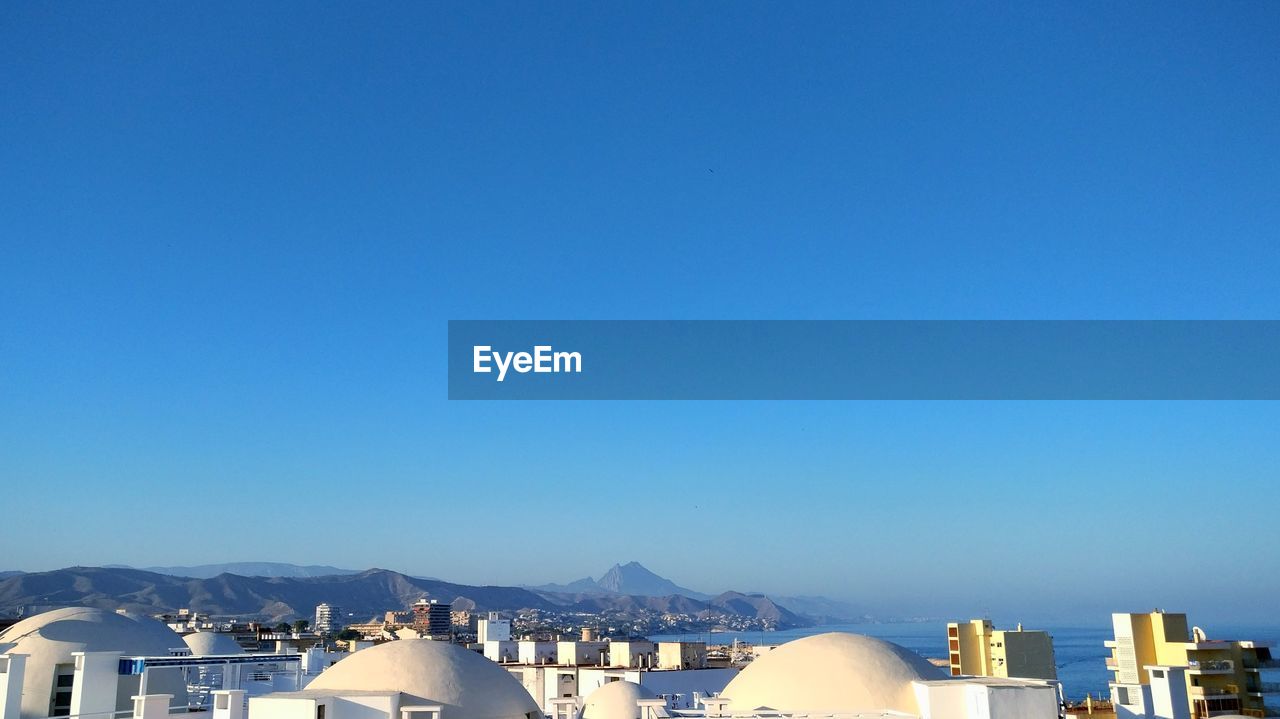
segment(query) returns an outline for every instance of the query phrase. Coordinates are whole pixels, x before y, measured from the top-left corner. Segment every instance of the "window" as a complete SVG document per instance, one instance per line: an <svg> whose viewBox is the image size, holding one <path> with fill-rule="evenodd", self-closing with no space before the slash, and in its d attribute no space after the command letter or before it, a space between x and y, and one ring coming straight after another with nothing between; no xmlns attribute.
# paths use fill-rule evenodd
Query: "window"
<svg viewBox="0 0 1280 719"><path fill-rule="evenodd" d="M326 704L317 704L316 711L316 719L325 719Z"/></svg>
<svg viewBox="0 0 1280 719"><path fill-rule="evenodd" d="M1152 677L1161 679L1165 678L1165 672L1162 670L1151 670Z"/></svg>
<svg viewBox="0 0 1280 719"><path fill-rule="evenodd" d="M74 681L74 675L68 675L64 674L57 677L57 687L62 688L72 688Z"/></svg>

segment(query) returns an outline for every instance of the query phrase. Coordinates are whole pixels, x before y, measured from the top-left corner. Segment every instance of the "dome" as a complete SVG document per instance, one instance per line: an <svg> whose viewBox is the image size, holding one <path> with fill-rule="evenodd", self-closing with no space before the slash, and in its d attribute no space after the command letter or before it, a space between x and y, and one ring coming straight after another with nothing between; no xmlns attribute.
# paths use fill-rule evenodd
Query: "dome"
<svg viewBox="0 0 1280 719"><path fill-rule="evenodd" d="M201 631L182 636L183 640L190 649L193 656L207 656L236 655L246 653L230 634L206 631Z"/></svg>
<svg viewBox="0 0 1280 719"><path fill-rule="evenodd" d="M420 639L408 639L393 641L358 651L323 671L306 689L336 693L359 690L401 692L422 703L443 705L440 719L524 719L531 714L541 715L537 705L518 680L504 669L480 654L449 643Z"/></svg>
<svg viewBox="0 0 1280 719"><path fill-rule="evenodd" d="M944 679L944 674L919 655L895 644L862 635L842 633L827 633L788 642L757 658L726 686L721 695L730 701L729 711L750 711L764 707L790 713L851 713L889 710L919 714L911 681Z"/></svg>
<svg viewBox="0 0 1280 719"><path fill-rule="evenodd" d="M186 647L181 637L159 621L138 615L118 613L95 608L77 607L54 610L24 619L0 634L0 652L28 654L23 684L21 715L24 719L50 716L54 694L55 677L59 672L68 673L74 668L73 652L118 651L127 656L170 656L171 650ZM148 692L174 694L173 704L186 704L187 694L180 675L163 671L153 672L149 680ZM130 707L130 697L137 689L126 686L131 678L122 677L117 699L119 709Z"/></svg>
<svg viewBox="0 0 1280 719"><path fill-rule="evenodd" d="M579 719L640 719L641 714L638 702L645 699L655 699L655 695L638 684L628 681L613 681L605 684L587 695ZM660 711L658 716L666 716L666 711Z"/></svg>

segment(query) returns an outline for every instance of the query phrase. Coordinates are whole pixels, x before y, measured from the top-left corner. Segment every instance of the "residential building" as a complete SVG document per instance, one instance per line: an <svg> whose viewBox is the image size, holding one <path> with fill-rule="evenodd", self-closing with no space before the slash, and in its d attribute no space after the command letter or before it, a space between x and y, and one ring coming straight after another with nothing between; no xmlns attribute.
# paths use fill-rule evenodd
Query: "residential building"
<svg viewBox="0 0 1280 719"><path fill-rule="evenodd" d="M322 636L333 636L342 630L342 617L340 608L328 603L322 603L316 607L314 629L316 633Z"/></svg>
<svg viewBox="0 0 1280 719"><path fill-rule="evenodd" d="M618 667L641 668L651 668L656 666L655 657L656 644L646 640L634 640L632 641L612 641L608 643L608 665Z"/></svg>
<svg viewBox="0 0 1280 719"><path fill-rule="evenodd" d="M707 648L705 642L657 642L657 668L662 669L707 669Z"/></svg>
<svg viewBox="0 0 1280 719"><path fill-rule="evenodd" d="M990 620L976 619L968 622L947 624L951 676L978 676L1056 680L1057 676L1052 638L1047 632L1024 630L1020 623L1015 630L996 630Z"/></svg>
<svg viewBox="0 0 1280 719"><path fill-rule="evenodd" d="M412 605L413 619L413 626L420 636L441 637L450 637L452 628L451 609L449 604L442 604L435 600L420 599Z"/></svg>
<svg viewBox="0 0 1280 719"><path fill-rule="evenodd" d="M604 665L607 654L608 643L601 641L575 641L570 640L557 642L557 664L566 665Z"/></svg>
<svg viewBox="0 0 1280 719"><path fill-rule="evenodd" d="M1149 694L1154 672L1166 672L1171 668L1181 668L1189 717L1195 719L1234 714L1255 717L1265 717L1260 668L1274 665L1269 648L1250 641L1210 640L1200 628L1189 628L1186 614L1157 611L1144 614L1113 613L1114 639L1104 643L1113 652L1106 665L1115 675L1110 687L1118 716Z"/></svg>
<svg viewBox="0 0 1280 719"><path fill-rule="evenodd" d="M498 612L489 612L486 617L477 620L477 642L483 644L490 641L511 641L511 620L502 618Z"/></svg>

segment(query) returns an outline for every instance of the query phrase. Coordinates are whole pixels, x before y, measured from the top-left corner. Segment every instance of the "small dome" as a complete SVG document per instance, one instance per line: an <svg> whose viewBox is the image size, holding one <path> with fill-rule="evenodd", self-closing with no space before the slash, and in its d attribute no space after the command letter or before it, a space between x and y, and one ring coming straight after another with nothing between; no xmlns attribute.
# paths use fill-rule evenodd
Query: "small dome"
<svg viewBox="0 0 1280 719"><path fill-rule="evenodd" d="M209 656L236 655L246 653L230 634L207 631L201 631L185 635L181 638L191 650L192 655L198 657Z"/></svg>
<svg viewBox="0 0 1280 719"><path fill-rule="evenodd" d="M591 692L586 698L579 719L640 719L641 714L638 702L645 699L655 699L655 695L636 683L621 680L607 683ZM659 711L658 716L667 716L666 711Z"/></svg>
<svg viewBox="0 0 1280 719"><path fill-rule="evenodd" d="M23 719L48 716L59 665L74 665L73 652L118 651L127 656L169 656L172 650L186 648L182 638L162 623L147 617L84 607L76 607L49 611L20 621L0 634L0 652L28 654L23 684L21 715ZM173 705L186 705L187 693L181 675L166 670L154 673L148 692L174 694ZM127 687L118 693L120 709L129 708L129 695Z"/></svg>
<svg viewBox="0 0 1280 719"><path fill-rule="evenodd" d="M721 695L730 700L730 711L750 711L765 707L790 713L852 713L890 710L919 714L911 681L944 679L944 674L922 657L898 645L862 635L842 633L827 633L788 642L757 658L729 683Z"/></svg>
<svg viewBox="0 0 1280 719"><path fill-rule="evenodd" d="M307 688L336 693L355 690L397 692L408 695L416 702L443 705L441 719L526 719L530 714L541 715L537 705L518 680L504 669L480 654L449 643L420 639L407 639L389 642L358 651L322 672Z"/></svg>

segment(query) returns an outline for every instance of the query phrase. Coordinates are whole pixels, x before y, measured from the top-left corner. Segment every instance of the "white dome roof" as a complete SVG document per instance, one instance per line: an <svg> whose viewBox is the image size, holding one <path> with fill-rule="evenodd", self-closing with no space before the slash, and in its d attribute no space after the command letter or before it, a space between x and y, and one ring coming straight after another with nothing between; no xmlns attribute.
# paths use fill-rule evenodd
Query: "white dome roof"
<svg viewBox="0 0 1280 719"><path fill-rule="evenodd" d="M207 631L201 631L182 636L183 640L190 649L193 656L205 656L236 655L246 653L230 634Z"/></svg>
<svg viewBox="0 0 1280 719"><path fill-rule="evenodd" d="M917 654L897 645L867 636L843 633L827 633L788 642L757 658L729 683L721 695L730 700L730 711L749 711L764 707L790 713L851 713L889 710L919 714L911 681L944 679L943 673Z"/></svg>
<svg viewBox="0 0 1280 719"><path fill-rule="evenodd" d="M540 714L538 706L517 679L501 667L480 654L449 643L420 639L406 639L389 642L358 651L322 672L306 689L338 693L357 690L401 692L422 703L443 705L441 719L525 719L530 712Z"/></svg>
<svg viewBox="0 0 1280 719"><path fill-rule="evenodd" d="M23 718L48 716L57 664L74 664L73 652L120 651L126 656L168 656L171 649L186 648L182 638L163 624L151 618L130 614L123 614L94 608L76 607L55 610L24 619L0 634L0 652L28 654L24 678L21 714ZM184 684L179 682L174 686L164 678L149 686L148 692L175 694L173 704L185 704L187 697ZM127 695L122 703L129 703Z"/></svg>
<svg viewBox="0 0 1280 719"><path fill-rule="evenodd" d="M655 695L636 683L620 680L607 683L593 691L586 697L582 711L579 715L579 719L639 719L641 715L638 702L643 699L654 699ZM666 716L666 711L660 711L658 716Z"/></svg>

